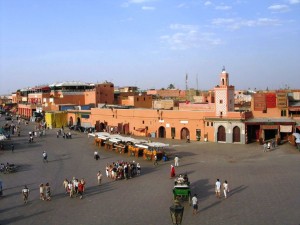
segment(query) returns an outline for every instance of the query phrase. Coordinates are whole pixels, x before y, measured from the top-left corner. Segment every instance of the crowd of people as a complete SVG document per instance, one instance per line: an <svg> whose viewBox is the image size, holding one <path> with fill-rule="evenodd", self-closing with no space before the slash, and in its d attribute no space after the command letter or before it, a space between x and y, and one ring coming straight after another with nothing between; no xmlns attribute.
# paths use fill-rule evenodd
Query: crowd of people
<svg viewBox="0 0 300 225"><path fill-rule="evenodd" d="M86 183L84 179L83 178L81 179L80 180L74 177L69 181L67 178L63 181L63 186L65 190L65 192L70 198L77 197L79 196L81 200L83 198L83 194L85 190L85 187Z"/></svg>
<svg viewBox="0 0 300 225"><path fill-rule="evenodd" d="M63 125L62 128L58 130L56 134L57 134L57 138L59 138L61 136L65 139L71 139L72 138L72 134L71 131L65 132Z"/></svg>
<svg viewBox="0 0 300 225"><path fill-rule="evenodd" d="M129 179L137 175L140 175L141 173L141 168L140 164L135 162L135 161L130 162L122 161L116 161L118 162L113 162L109 165L108 163L106 166L106 176L114 180L127 179Z"/></svg>

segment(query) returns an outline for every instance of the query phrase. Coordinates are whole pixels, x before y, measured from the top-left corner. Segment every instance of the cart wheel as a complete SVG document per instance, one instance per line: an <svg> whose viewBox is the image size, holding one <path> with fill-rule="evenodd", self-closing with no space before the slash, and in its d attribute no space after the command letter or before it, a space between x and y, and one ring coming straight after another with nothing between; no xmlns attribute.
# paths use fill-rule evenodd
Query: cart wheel
<svg viewBox="0 0 300 225"><path fill-rule="evenodd" d="M189 204L191 207L192 201L191 192L190 194L189 192L188 197Z"/></svg>

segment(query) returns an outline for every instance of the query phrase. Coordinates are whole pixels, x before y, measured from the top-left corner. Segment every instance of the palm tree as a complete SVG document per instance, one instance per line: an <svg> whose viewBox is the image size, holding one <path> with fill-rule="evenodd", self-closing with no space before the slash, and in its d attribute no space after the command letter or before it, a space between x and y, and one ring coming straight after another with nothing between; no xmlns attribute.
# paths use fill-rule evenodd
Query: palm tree
<svg viewBox="0 0 300 225"><path fill-rule="evenodd" d="M169 89L175 89L175 86L172 84L168 84L170 85L166 88Z"/></svg>

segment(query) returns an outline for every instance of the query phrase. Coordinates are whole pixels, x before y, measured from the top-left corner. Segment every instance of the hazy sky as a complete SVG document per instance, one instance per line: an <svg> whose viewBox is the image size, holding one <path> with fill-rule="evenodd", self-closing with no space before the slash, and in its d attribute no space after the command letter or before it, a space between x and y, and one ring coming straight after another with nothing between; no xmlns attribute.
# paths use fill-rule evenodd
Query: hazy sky
<svg viewBox="0 0 300 225"><path fill-rule="evenodd" d="M300 0L213 0L209 1L201 0L0 0L0 94L9 93L22 88L64 81L98 82L111 81L117 86L135 85L143 89L167 87L171 83L180 89L185 89L185 74L188 73L188 88L197 88L197 76L199 89L210 89L219 83L219 75L224 64L230 75L230 83L238 89L256 88L261 89L275 89L283 88L287 85L292 88L300 88Z"/></svg>

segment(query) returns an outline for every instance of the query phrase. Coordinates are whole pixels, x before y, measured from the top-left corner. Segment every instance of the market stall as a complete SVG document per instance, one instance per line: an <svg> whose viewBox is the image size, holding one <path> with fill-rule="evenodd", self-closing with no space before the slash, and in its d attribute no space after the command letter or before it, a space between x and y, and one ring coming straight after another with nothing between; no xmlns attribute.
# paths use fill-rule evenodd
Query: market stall
<svg viewBox="0 0 300 225"><path fill-rule="evenodd" d="M143 158L149 160L154 160L155 155L157 156L157 160L161 160L165 154L165 148L169 146L169 144L166 144L158 142L153 142L145 144L148 146L147 150L144 151L144 155Z"/></svg>
<svg viewBox="0 0 300 225"><path fill-rule="evenodd" d="M129 146L128 144L128 155L131 156L139 157L143 156L143 152L144 148L143 145L134 145L130 144Z"/></svg>

